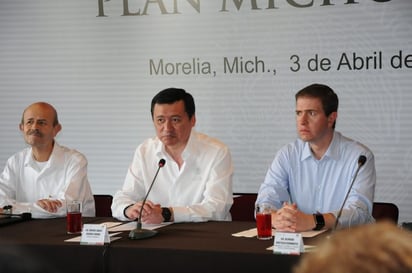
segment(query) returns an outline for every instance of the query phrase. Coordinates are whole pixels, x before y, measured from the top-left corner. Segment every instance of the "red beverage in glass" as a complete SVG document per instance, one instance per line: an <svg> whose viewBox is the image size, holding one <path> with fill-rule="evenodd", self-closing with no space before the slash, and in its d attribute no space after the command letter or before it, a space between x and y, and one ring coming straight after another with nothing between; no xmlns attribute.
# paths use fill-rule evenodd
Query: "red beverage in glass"
<svg viewBox="0 0 412 273"><path fill-rule="evenodd" d="M67 232L68 234L72 234L81 233L82 229L82 217L81 212L68 212L67 215Z"/></svg>
<svg viewBox="0 0 412 273"><path fill-rule="evenodd" d="M271 217L271 213L257 213L256 216L257 231L257 235L258 239L271 239L272 237L272 232Z"/></svg>

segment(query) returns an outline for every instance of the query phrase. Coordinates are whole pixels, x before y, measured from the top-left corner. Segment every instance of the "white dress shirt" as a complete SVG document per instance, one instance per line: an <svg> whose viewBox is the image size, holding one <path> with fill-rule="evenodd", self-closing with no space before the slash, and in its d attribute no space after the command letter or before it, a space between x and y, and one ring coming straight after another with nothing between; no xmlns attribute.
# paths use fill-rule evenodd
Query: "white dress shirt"
<svg viewBox="0 0 412 273"><path fill-rule="evenodd" d="M114 195L112 210L113 216L121 220L131 220L124 216L124 207L143 200L158 168L158 161L163 158L167 161L165 166L161 168L147 199L164 207L173 207L174 222L198 222L212 220L231 220L229 209L233 203L232 192L232 181L233 169L231 156L228 148L218 140L192 130L188 143L182 154L184 162L180 170L177 163L165 152L163 143L156 137L148 139L136 149L133 160L128 170L124 183L123 188Z"/></svg>
<svg viewBox="0 0 412 273"><path fill-rule="evenodd" d="M33 218L43 218L64 217L66 214L66 201L77 200L82 201L82 216L95 216L95 208L94 199L87 176L87 160L84 155L75 150L64 147L55 142L52 153L48 161L44 164L40 164L33 159L32 150L31 146L25 149L9 158L3 172L0 177L0 206L8 205L12 205L14 213L31 212ZM51 213L39 207L35 202L41 199L59 199L63 204L56 213Z"/></svg>

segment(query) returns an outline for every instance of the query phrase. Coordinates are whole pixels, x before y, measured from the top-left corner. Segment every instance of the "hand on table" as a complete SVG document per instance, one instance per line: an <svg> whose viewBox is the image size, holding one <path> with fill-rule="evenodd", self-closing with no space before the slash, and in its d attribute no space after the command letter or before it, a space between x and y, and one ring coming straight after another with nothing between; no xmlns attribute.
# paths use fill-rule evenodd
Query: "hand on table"
<svg viewBox="0 0 412 273"><path fill-rule="evenodd" d="M273 213L272 214L272 225L275 229L279 231L290 232L300 232L310 230L312 230L314 226L314 222L313 215L306 214L302 212L298 209L296 204L292 204L285 202L282 207L282 208Z"/></svg>

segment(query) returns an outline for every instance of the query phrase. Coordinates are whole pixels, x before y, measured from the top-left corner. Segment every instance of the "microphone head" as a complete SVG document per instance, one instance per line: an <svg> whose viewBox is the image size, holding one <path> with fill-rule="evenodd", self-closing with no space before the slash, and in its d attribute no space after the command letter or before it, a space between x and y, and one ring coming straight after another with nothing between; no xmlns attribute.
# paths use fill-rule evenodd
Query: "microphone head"
<svg viewBox="0 0 412 273"><path fill-rule="evenodd" d="M360 167L364 165L367 159L366 156L362 155L360 156L359 157L358 162L358 166Z"/></svg>
<svg viewBox="0 0 412 273"><path fill-rule="evenodd" d="M163 159L160 159L158 164L159 168L160 168L164 166L166 162L165 159L161 158Z"/></svg>

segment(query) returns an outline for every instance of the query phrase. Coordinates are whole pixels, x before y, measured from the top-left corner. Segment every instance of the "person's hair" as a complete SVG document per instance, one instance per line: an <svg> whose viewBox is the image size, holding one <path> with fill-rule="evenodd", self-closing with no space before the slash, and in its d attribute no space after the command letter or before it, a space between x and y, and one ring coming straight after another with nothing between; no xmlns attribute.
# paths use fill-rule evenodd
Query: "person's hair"
<svg viewBox="0 0 412 273"><path fill-rule="evenodd" d="M21 120L21 124L24 125L24 115L27 109L34 105L40 105L44 107L46 107L52 110L54 114L53 125L54 127L58 125L59 124L58 115L56 110L51 104L44 102L37 102L28 106L23 112Z"/></svg>
<svg viewBox="0 0 412 273"><path fill-rule="evenodd" d="M385 221L372 224L364 225L349 229L338 231L311 253L306 253L294 269L293 273L313 273L317 272L332 273L396 273L408 273L412 272L412 232L401 229L391 222Z"/></svg>
<svg viewBox="0 0 412 273"><path fill-rule="evenodd" d="M185 107L185 111L188 115L188 116L190 120L195 113L195 105L194 100L191 94L180 88L168 88L161 91L153 97L151 104L151 114L153 119L153 113L155 104L171 104L181 100L183 100Z"/></svg>
<svg viewBox="0 0 412 273"><path fill-rule="evenodd" d="M339 102L338 97L336 94L329 86L321 84L312 84L305 87L296 93L295 97L296 101L300 98L306 97L313 98L317 98L321 100L323 110L326 116L329 116L333 112L338 112L338 106ZM336 120L332 127L335 128L336 125Z"/></svg>

